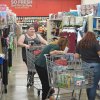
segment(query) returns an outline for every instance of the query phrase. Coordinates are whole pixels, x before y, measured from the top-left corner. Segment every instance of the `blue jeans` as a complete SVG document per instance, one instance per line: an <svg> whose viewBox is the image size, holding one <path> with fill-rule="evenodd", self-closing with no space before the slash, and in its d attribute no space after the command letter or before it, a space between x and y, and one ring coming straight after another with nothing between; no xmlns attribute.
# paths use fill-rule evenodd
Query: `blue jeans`
<svg viewBox="0 0 100 100"><path fill-rule="evenodd" d="M83 61L82 66L85 68L93 68L94 69L93 73L94 71L94 80L93 87L89 88L88 87L86 91L87 91L88 100L95 100L97 87L98 85L98 83L100 79L100 63L88 63Z"/></svg>

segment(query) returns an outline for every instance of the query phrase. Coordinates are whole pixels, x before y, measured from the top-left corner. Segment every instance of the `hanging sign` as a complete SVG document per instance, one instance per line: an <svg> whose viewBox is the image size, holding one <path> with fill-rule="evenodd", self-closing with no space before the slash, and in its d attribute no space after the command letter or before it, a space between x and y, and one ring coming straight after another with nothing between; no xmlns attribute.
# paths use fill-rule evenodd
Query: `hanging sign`
<svg viewBox="0 0 100 100"><path fill-rule="evenodd" d="M11 0L11 6L17 8L27 8L32 7L32 0Z"/></svg>

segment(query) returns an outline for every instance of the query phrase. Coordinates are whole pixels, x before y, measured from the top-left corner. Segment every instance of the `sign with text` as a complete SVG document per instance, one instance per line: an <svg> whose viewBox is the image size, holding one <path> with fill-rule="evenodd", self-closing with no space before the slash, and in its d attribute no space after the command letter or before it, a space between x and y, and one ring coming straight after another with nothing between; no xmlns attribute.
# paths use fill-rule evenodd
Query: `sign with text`
<svg viewBox="0 0 100 100"><path fill-rule="evenodd" d="M27 8L32 7L32 0L11 0L11 6L17 8Z"/></svg>

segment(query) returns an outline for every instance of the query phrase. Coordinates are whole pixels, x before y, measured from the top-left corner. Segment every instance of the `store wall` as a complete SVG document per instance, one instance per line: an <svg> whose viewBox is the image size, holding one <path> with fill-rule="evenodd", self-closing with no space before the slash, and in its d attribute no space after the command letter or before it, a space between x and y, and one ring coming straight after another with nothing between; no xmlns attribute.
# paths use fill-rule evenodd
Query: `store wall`
<svg viewBox="0 0 100 100"><path fill-rule="evenodd" d="M81 4L94 4L100 2L100 0L81 0Z"/></svg>
<svg viewBox="0 0 100 100"><path fill-rule="evenodd" d="M12 1L18 2L19 1L21 2L26 1L24 2L29 1L31 0L0 0L0 4L5 4L11 9L13 9L11 10L17 14L17 16L48 16L50 12L51 13L56 13L60 11L69 11L71 9L76 9L76 5L77 5L81 4L81 0L32 0L32 8L31 6L29 7L19 6L21 7L16 6L18 7L12 7L11 2Z"/></svg>

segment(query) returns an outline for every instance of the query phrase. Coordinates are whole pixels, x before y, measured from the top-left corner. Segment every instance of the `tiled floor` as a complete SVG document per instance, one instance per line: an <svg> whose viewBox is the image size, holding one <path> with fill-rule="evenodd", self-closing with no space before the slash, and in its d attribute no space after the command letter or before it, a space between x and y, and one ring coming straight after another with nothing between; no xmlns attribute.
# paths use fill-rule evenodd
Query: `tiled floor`
<svg viewBox="0 0 100 100"><path fill-rule="evenodd" d="M22 62L21 55L21 51L20 53L21 49L19 48L18 47L18 51L17 55L14 55L13 60L13 65L12 70L9 74L9 79L8 90L7 94L3 95L2 100L41 100L40 98L42 97L38 97L37 93L37 89L36 89L32 87L27 89L26 85L27 81L26 82L27 74L27 70L26 65ZM87 100L85 91L83 91L82 96L80 100ZM70 99L66 97L64 100L70 100ZM58 99L61 100L63 100L63 98ZM41 87L39 84L39 88ZM96 99L96 100L100 100L100 99ZM69 95L67 94L66 94L67 96Z"/></svg>

